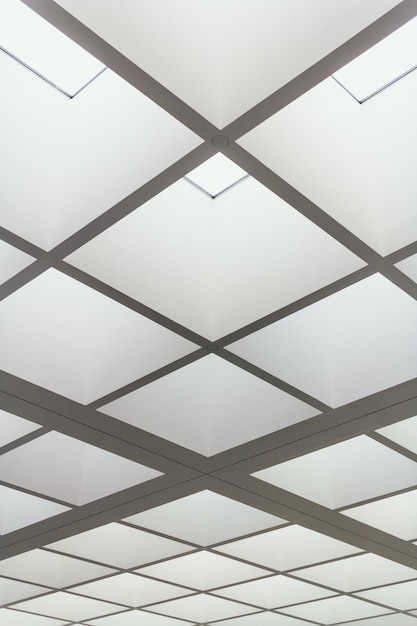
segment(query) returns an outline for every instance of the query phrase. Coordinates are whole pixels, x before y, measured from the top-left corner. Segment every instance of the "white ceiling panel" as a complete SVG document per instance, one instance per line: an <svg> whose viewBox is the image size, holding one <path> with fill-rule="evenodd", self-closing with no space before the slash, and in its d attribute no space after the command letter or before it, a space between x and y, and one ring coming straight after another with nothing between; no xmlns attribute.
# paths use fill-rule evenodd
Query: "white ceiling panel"
<svg viewBox="0 0 417 626"><path fill-rule="evenodd" d="M218 153L186 175L186 179L207 192L210 196L214 197L221 193L247 176L246 172L232 161L220 153Z"/></svg>
<svg viewBox="0 0 417 626"><path fill-rule="evenodd" d="M125 521L159 532L204 546L213 544L265 529L284 524L285 520L208 490L199 492L129 517Z"/></svg>
<svg viewBox="0 0 417 626"><path fill-rule="evenodd" d="M198 594L188 597L152 606L148 610L166 615L200 623L237 616L245 614L249 614L255 611L248 606L227 600L204 594Z"/></svg>
<svg viewBox="0 0 417 626"><path fill-rule="evenodd" d="M0 608L0 623L4 622L8 626L63 626L65 622L60 620L43 616L2 608Z"/></svg>
<svg viewBox="0 0 417 626"><path fill-rule="evenodd" d="M225 3L220 0L195 3L190 0L182 0L172 5L161 0L141 2L140 7L129 0L123 0L118 5L118 21L114 21L111 1L93 0L87 4L79 0L58 0L59 4L69 11L126 56L220 128L249 109L313 64L397 4L398 0L368 1L365 6L358 0L345 1L317 0L313 5L307 0L287 1L278 3L265 0L256 3L233 1ZM161 49L169 50L170 54L160 54Z"/></svg>
<svg viewBox="0 0 417 626"><path fill-rule="evenodd" d="M138 610L134 610L86 622L91 626L170 626L187 626L188 623L177 619L150 613Z"/></svg>
<svg viewBox="0 0 417 626"><path fill-rule="evenodd" d="M36 596L49 591L49 589L42 587L18 581L0 577L0 602L2 605L11 604L20 600Z"/></svg>
<svg viewBox="0 0 417 626"><path fill-rule="evenodd" d="M231 345L231 351L289 383L334 407L342 405L417 376L417 343L409 340L409 333L413 333L417 323L417 302L382 276L378 274L359 282L285 318Z"/></svg>
<svg viewBox="0 0 417 626"><path fill-rule="evenodd" d="M402 610L409 610L417 608L417 581L410 581L396 584L358 593L357 595L368 600L378 602L387 606Z"/></svg>
<svg viewBox="0 0 417 626"><path fill-rule="evenodd" d="M248 616L217 622L218 626L309 626L312 622L307 622L294 618L266 611Z"/></svg>
<svg viewBox="0 0 417 626"><path fill-rule="evenodd" d="M2 344L0 367L6 371L75 400L86 403L193 351L193 344L82 284L55 270L52 268L0 303L0 340Z"/></svg>
<svg viewBox="0 0 417 626"><path fill-rule="evenodd" d="M339 597L316 601L285 609L286 612L297 617L305 618L319 622L326 625L338 623L342 620L352 620L386 614L389 610L376 605L346 596L339 596Z"/></svg>
<svg viewBox="0 0 417 626"><path fill-rule="evenodd" d="M4 92L2 100L0 164L3 172L1 196L2 204L2 226L45 249L49 249L68 237L152 178L200 143L200 139L144 96L109 70L105 71L78 96L71 101L5 54L0 56L0 70L3 82L9 86Z"/></svg>
<svg viewBox="0 0 417 626"><path fill-rule="evenodd" d="M33 262L34 258L1 240L0 241L0 285L22 270ZM0 6L0 12L1 10L1 4Z"/></svg>
<svg viewBox="0 0 417 626"><path fill-rule="evenodd" d="M5 51L72 97L98 74L104 69L104 65L92 56L18 0L3 0L0 6L0 46Z"/></svg>
<svg viewBox="0 0 417 626"><path fill-rule="evenodd" d="M415 626L415 621L412 617L402 614L397 613L358 621L344 622L337 625L339 626Z"/></svg>
<svg viewBox="0 0 417 626"><path fill-rule="evenodd" d="M218 590L216 593L224 597L238 601L249 603L261 608L269 609L278 608L331 596L336 593L317 586L301 582L285 576L278 575L247 583L232 586L222 590Z"/></svg>
<svg viewBox="0 0 417 626"><path fill-rule="evenodd" d="M417 570L405 566L373 554L364 554L324 564L295 572L296 576L309 581L345 592L349 592L370 587L375 587L386 584L417 578Z"/></svg>
<svg viewBox="0 0 417 626"><path fill-rule="evenodd" d="M122 573L122 574L72 588L71 591L78 594L122 604L133 608L149 604L187 595L190 593L186 589L133 574L129 573Z"/></svg>
<svg viewBox="0 0 417 626"><path fill-rule="evenodd" d="M6 534L69 510L69 507L14 489L0 485L0 535L6 535Z"/></svg>
<svg viewBox="0 0 417 626"><path fill-rule="evenodd" d="M411 256L396 264L395 266L417 283L417 254L412 256Z"/></svg>
<svg viewBox="0 0 417 626"><path fill-rule="evenodd" d="M403 26L361 55L353 61L334 74L335 78L356 98L361 102L416 67L417 63L417 22L415 18Z"/></svg>
<svg viewBox="0 0 417 626"><path fill-rule="evenodd" d="M33 491L77 505L82 505L159 476L160 472L125 458L59 433L51 432L0 456L0 473L5 481Z"/></svg>
<svg viewBox="0 0 417 626"><path fill-rule="evenodd" d="M268 575L269 571L206 551L200 551L195 553L147 567L141 568L138 573L190 587L202 591Z"/></svg>
<svg viewBox="0 0 417 626"><path fill-rule="evenodd" d="M391 440L403 447L417 454L417 416L398 422L384 428L377 430L378 433Z"/></svg>
<svg viewBox="0 0 417 626"><path fill-rule="evenodd" d="M341 511L341 513L368 525L398 537L404 540L411 540L417 538L417 490L411 491L382 499L347 510Z"/></svg>
<svg viewBox="0 0 417 626"><path fill-rule="evenodd" d="M195 451L206 456L210 456L318 414L317 410L243 370L216 356L210 355L102 407L102 412Z"/></svg>
<svg viewBox="0 0 417 626"><path fill-rule="evenodd" d="M417 463L364 435L318 450L253 474L257 478L330 508L334 509L411 486L417 485Z"/></svg>
<svg viewBox="0 0 417 626"><path fill-rule="evenodd" d="M19 609L71 621L82 621L107 614L115 613L121 610L122 607L108 603L63 592L57 592L42 597L20 603Z"/></svg>
<svg viewBox="0 0 417 626"><path fill-rule="evenodd" d="M1 427L0 432L0 447L4 446L11 442L16 440L40 428L40 426L34 422L25 419L9 413L0 409L0 423Z"/></svg>
<svg viewBox="0 0 417 626"><path fill-rule="evenodd" d="M417 91L417 73L413 72L361 106L339 85L331 78L323 82L246 135L239 143L293 186L381 254L385 255L414 241L417 237L417 216L415 211L416 191L412 163L417 159L417 149L414 139L417 127L413 104Z"/></svg>
<svg viewBox="0 0 417 626"><path fill-rule="evenodd" d="M49 548L84 558L126 569L184 553L192 549L187 545L135 529L121 524L111 523L50 544Z"/></svg>
<svg viewBox="0 0 417 626"><path fill-rule="evenodd" d="M362 261L254 179L248 178L213 200L184 180L179 181L68 257L67 261L127 294L211 339L215 339L290 303L362 267Z"/></svg>
<svg viewBox="0 0 417 626"><path fill-rule="evenodd" d="M39 549L35 549L10 558L5 559L0 562L0 575L7 576L29 582L52 587L60 588L100 577L113 573L110 568L62 555Z"/></svg>
<svg viewBox="0 0 417 626"><path fill-rule="evenodd" d="M295 525L281 529L275 530L230 543L217 548L220 552L240 558L261 565L283 571L360 552L358 548L311 530Z"/></svg>

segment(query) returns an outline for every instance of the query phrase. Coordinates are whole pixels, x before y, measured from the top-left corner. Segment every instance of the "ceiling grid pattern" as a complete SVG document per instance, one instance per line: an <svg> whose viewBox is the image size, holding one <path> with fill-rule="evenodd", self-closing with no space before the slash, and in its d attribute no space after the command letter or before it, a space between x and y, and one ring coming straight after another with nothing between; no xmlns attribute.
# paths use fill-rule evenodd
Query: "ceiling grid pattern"
<svg viewBox="0 0 417 626"><path fill-rule="evenodd" d="M1 150L4 176L0 204L0 626L345 626L417 626L417 242L414 103L417 89L416 0L333 0L176 2L120 0L117 10L109 0L5 0L0 12L0 71L9 88L4 96ZM32 44L50 37L57 55Z"/></svg>

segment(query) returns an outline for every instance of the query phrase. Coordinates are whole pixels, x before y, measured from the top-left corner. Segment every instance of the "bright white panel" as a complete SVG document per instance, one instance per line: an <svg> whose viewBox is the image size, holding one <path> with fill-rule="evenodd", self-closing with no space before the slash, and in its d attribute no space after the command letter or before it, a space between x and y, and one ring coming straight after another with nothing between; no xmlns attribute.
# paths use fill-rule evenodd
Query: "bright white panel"
<svg viewBox="0 0 417 626"><path fill-rule="evenodd" d="M203 591L246 580L268 575L269 571L212 553L204 551L200 551L192 554L140 569L138 573L194 588Z"/></svg>
<svg viewBox="0 0 417 626"><path fill-rule="evenodd" d="M269 609L277 608L287 606L298 603L305 602L335 595L335 593L313 585L299 581L283 576L275 576L264 579L233 586L225 589L216 591L218 594L227 598L252 604L262 608Z"/></svg>
<svg viewBox="0 0 417 626"><path fill-rule="evenodd" d="M71 593L57 592L46 596L23 602L19 604L19 609L62 619L74 621L82 621L106 614L115 613L120 611L123 608L109 603L70 594Z"/></svg>
<svg viewBox="0 0 417 626"><path fill-rule="evenodd" d="M364 435L315 451L255 473L255 477L327 507L334 509L411 486L417 485L417 463Z"/></svg>
<svg viewBox="0 0 417 626"><path fill-rule="evenodd" d="M395 266L417 283L417 254L416 254L396 264Z"/></svg>
<svg viewBox="0 0 417 626"><path fill-rule="evenodd" d="M268 528L286 523L286 521L282 519L208 490L199 492L126 518L130 523L201 545L206 546Z"/></svg>
<svg viewBox="0 0 417 626"><path fill-rule="evenodd" d="M307 622L296 619L290 617L269 612L263 612L252 615L236 618L232 620L228 620L217 622L218 626L311 626L311 622Z"/></svg>
<svg viewBox="0 0 417 626"><path fill-rule="evenodd" d="M220 128L239 116L312 65L397 4L399 0L371 0L365 3L360 0L316 0L313 4L308 0L287 0L283 2L259 1L255 3L217 0L197 3L189 0L168 3L163 0L147 0L137 4L128 0L118 1L116 18L114 3L101 0L59 0L58 4L65 8L157 80ZM160 50L169 50L169 54L160 54Z"/></svg>
<svg viewBox="0 0 417 626"><path fill-rule="evenodd" d="M364 53L334 74L335 78L356 98L361 102L390 83L416 67L417 63L417 19L413 19Z"/></svg>
<svg viewBox="0 0 417 626"><path fill-rule="evenodd" d="M76 98L71 101L3 53L0 57L0 70L3 82L8 85L2 95L0 163L2 174L2 226L45 249L49 249L65 239L141 186L201 143L201 139L108 69Z"/></svg>
<svg viewBox="0 0 417 626"><path fill-rule="evenodd" d="M2 575L56 588L64 587L92 579L110 574L112 570L108 568L69 557L38 549L37 549L12 557L5 559L0 562L0 575Z"/></svg>
<svg viewBox="0 0 417 626"><path fill-rule="evenodd" d="M188 622L181 621L177 619L170 618L163 616L140 611L139 609L101 618L96 620L88 621L89 626L170 626L188 626Z"/></svg>
<svg viewBox="0 0 417 626"><path fill-rule="evenodd" d="M321 600L285 609L286 612L297 617L318 621L326 625L340 622L342 620L352 620L381 615L386 614L389 610L357 599L346 596L339 596L339 597Z"/></svg>
<svg viewBox="0 0 417 626"><path fill-rule="evenodd" d="M411 450L412 452L417 453L417 416L392 424L376 431L382 435L407 449Z"/></svg>
<svg viewBox="0 0 417 626"><path fill-rule="evenodd" d="M187 545L116 523L112 523L79 534L57 542L50 544L49 548L111 565L125 569L131 568L187 552L192 548Z"/></svg>
<svg viewBox="0 0 417 626"><path fill-rule="evenodd" d="M67 511L70 508L11 488L0 485L0 535L4 535L19 529Z"/></svg>
<svg viewBox="0 0 417 626"><path fill-rule="evenodd" d="M0 7L0 46L26 65L71 96L72 96L104 69L104 65L88 53L18 0L2 0Z"/></svg>
<svg viewBox="0 0 417 626"><path fill-rule="evenodd" d="M391 607L402 610L409 610L417 608L417 580L405 582L363 592L358 593L357 595L363 598L378 602Z"/></svg>
<svg viewBox="0 0 417 626"><path fill-rule="evenodd" d="M143 606L152 603L187 595L191 593L184 589L173 585L128 573L123 573L112 577L75 587L70 590L74 593L122 604L132 607Z"/></svg>
<svg viewBox="0 0 417 626"><path fill-rule="evenodd" d="M0 305L0 341L1 345L0 368L60 394L83 403L87 403L188 353L193 351L194 345L142 316L61 273L51 269L3 300Z"/></svg>
<svg viewBox="0 0 417 626"><path fill-rule="evenodd" d="M405 493L386 498L347 510L342 511L341 513L369 525L407 541L417 538L417 491L413 490Z"/></svg>
<svg viewBox="0 0 417 626"><path fill-rule="evenodd" d="M328 297L279 321L231 345L231 351L289 383L334 407L342 405L413 378L417 376L417 343L409 340L414 334L417 323L417 302L382 276L377 274Z"/></svg>
<svg viewBox="0 0 417 626"><path fill-rule="evenodd" d="M249 178L213 200L184 180L179 181L68 257L67 261L184 325L214 340L298 299L362 267L362 261L254 179Z"/></svg>
<svg viewBox="0 0 417 626"><path fill-rule="evenodd" d="M29 265L34 261L34 258L1 240L0 241L0 284L6 281ZM1 13L2 4L0 4L0 15ZM0 22L0 30L1 28L1 20Z"/></svg>
<svg viewBox="0 0 417 626"><path fill-rule="evenodd" d="M187 174L186 178L204 190L210 195L214 197L233 185L247 175L245 171L229 159L222 154L218 153L202 164Z"/></svg>
<svg viewBox="0 0 417 626"><path fill-rule="evenodd" d="M33 597L49 591L47 588L42 587L5 578L0 577L0 604L5 605L27 598Z"/></svg>
<svg viewBox="0 0 417 626"><path fill-rule="evenodd" d="M3 623L8 626L64 626L64 621L37 615L33 615L18 611L0 608L0 623Z"/></svg>
<svg viewBox="0 0 417 626"><path fill-rule="evenodd" d="M358 548L311 530L295 525L272 531L224 545L217 548L219 552L238 557L257 564L283 571L344 556L361 552Z"/></svg>
<svg viewBox="0 0 417 626"><path fill-rule="evenodd" d="M344 592L348 592L416 578L417 574L416 570L373 554L364 554L294 572L296 576L309 581L337 589Z"/></svg>
<svg viewBox="0 0 417 626"><path fill-rule="evenodd" d="M185 619L195 622L204 623L212 620L227 619L227 618L244 614L248 614L255 611L248 606L204 594L197 594L183 599L171 601L161 604L152 606L147 610L170 616Z"/></svg>
<svg viewBox="0 0 417 626"><path fill-rule="evenodd" d="M40 428L40 425L33 422L9 413L0 409L0 447L4 446L9 443L18 439Z"/></svg>
<svg viewBox="0 0 417 626"><path fill-rule="evenodd" d="M51 432L14 449L0 456L0 473L4 481L77 505L82 505L162 475L158 471L78 440L56 432Z"/></svg>
<svg viewBox="0 0 417 626"><path fill-rule="evenodd" d="M104 413L207 456L213 455L256 438L270 433L318 414L317 410L224 360L213 355L204 358L116 400L100 409Z"/></svg>
<svg viewBox="0 0 417 626"><path fill-rule="evenodd" d="M414 140L417 130L414 102L417 94L417 72L413 72L361 106L332 79L328 79L296 100L239 140L240 144L316 204L382 255L388 254L417 240L417 214L415 210L416 194L413 164L417 159L417 145Z"/></svg>

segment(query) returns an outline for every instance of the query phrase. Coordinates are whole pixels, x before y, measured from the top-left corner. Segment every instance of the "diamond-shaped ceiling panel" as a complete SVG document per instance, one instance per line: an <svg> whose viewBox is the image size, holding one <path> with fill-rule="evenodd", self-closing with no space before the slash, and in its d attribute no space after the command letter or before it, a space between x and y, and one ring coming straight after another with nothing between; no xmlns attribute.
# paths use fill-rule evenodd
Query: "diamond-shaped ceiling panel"
<svg viewBox="0 0 417 626"><path fill-rule="evenodd" d="M2 82L0 220L0 626L417 626L417 341L416 97L415 0L198 0L119 0L5 0L0 8L0 75Z"/></svg>

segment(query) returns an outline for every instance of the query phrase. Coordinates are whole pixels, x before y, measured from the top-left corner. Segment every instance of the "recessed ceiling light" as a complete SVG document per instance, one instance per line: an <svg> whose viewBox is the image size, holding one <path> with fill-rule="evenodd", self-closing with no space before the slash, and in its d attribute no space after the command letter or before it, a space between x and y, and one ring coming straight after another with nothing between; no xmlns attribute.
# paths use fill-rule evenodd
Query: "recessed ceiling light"
<svg viewBox="0 0 417 626"><path fill-rule="evenodd" d="M105 69L104 65L37 14L18 0L3 0L0 4L0 49L68 96L73 97L95 78Z"/></svg>
<svg viewBox="0 0 417 626"><path fill-rule="evenodd" d="M335 73L333 77L357 100L362 103L412 71L417 68L417 17L406 24L384 39Z"/></svg>

